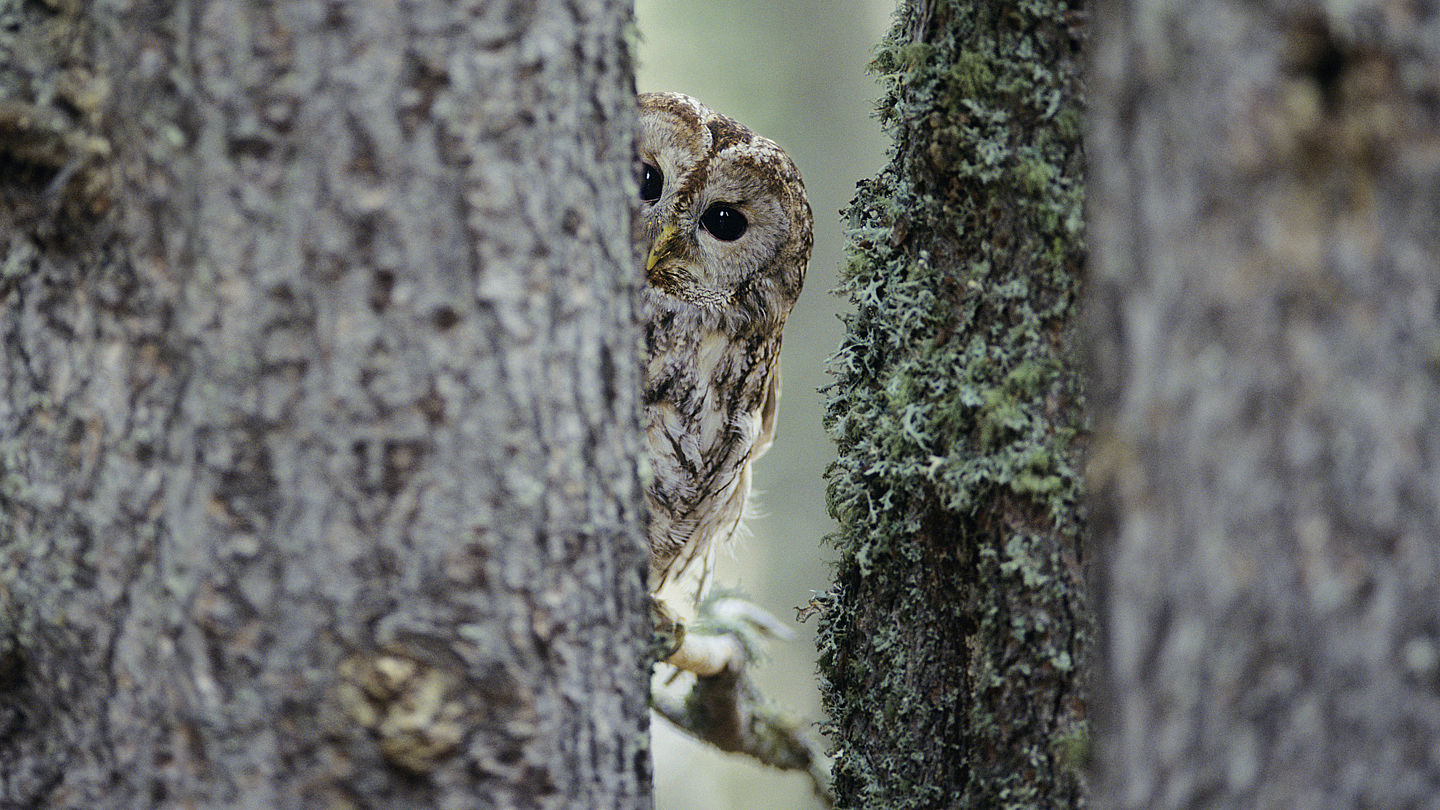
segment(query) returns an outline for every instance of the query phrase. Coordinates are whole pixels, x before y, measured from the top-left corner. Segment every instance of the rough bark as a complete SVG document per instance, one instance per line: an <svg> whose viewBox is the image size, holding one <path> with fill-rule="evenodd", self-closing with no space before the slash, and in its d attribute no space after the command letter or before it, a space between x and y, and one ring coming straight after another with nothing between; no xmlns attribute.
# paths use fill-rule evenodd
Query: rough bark
<svg viewBox="0 0 1440 810"><path fill-rule="evenodd" d="M1440 10L1434 3L1109 2L1097 5L1093 122L1089 136L1094 263L1087 323L1095 366L1093 468L1099 600L1105 637L1096 714L1099 790L1107 808L1440 807L1440 322Z"/></svg>
<svg viewBox="0 0 1440 810"><path fill-rule="evenodd" d="M631 242L633 96L624 2L176 2L96 3L0 1L0 74L0 590L0 807L649 807L649 763L645 740L648 671Z"/></svg>
<svg viewBox="0 0 1440 810"><path fill-rule="evenodd" d="M1079 4L1060 2L1014 4L916 0L904 3L874 65L888 86L880 112L894 139L890 163L878 178L863 184L849 212L851 245L842 285L853 303L830 394L828 424L841 453L830 472L829 505L839 522L837 584L819 604L822 690L831 719L837 806L846 808L1075 807L1083 803L1080 763L1085 731L1079 681L1089 632L1079 554L1081 524L1075 442L1081 425L1078 376L1071 358L1073 310L1082 258L1079 54L1081 41Z"/></svg>

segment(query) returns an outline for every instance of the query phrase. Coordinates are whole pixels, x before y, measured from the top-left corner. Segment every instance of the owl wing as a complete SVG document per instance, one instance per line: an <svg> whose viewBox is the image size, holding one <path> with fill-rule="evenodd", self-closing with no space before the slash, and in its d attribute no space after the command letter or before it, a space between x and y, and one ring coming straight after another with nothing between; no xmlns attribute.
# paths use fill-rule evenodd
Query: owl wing
<svg viewBox="0 0 1440 810"><path fill-rule="evenodd" d="M752 461L765 453L769 448L775 437L778 406L781 389L781 374L778 358L772 362L766 385L765 397L760 410L760 427L749 459Z"/></svg>

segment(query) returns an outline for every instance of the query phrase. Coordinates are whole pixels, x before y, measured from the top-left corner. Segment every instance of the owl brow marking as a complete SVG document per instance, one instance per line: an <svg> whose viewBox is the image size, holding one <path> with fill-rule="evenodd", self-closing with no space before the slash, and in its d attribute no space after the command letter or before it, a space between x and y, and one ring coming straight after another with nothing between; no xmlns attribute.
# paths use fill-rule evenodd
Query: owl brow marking
<svg viewBox="0 0 1440 810"><path fill-rule="evenodd" d="M751 130L728 117L716 114L706 121L706 126L711 135L713 151L719 152L737 144L750 142L755 138L755 134Z"/></svg>
<svg viewBox="0 0 1440 810"><path fill-rule="evenodd" d="M686 199L692 198L700 185L706 179L709 166L713 159L725 150L735 146L752 144L760 140L753 131L733 119L717 113L712 112L701 121L695 121L697 127L702 125L711 138L704 156L690 169L688 174L676 191L677 198Z"/></svg>
<svg viewBox="0 0 1440 810"><path fill-rule="evenodd" d="M705 180L714 152L708 152L702 156L690 170L688 174L677 188L674 195L677 200L686 200L693 199L699 187Z"/></svg>

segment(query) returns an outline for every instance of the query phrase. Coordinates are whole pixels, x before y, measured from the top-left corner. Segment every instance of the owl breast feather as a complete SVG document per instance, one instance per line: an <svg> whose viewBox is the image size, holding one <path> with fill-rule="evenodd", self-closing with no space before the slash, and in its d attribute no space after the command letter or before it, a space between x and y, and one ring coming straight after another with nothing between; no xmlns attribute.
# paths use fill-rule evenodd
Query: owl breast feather
<svg viewBox="0 0 1440 810"><path fill-rule="evenodd" d="M719 331L703 330L699 335L674 329L651 335L645 410L646 433L653 476L647 491L650 509L651 587L653 592L677 578L698 574L697 598L708 584L714 549L737 531L750 489L750 468L761 436L765 395L774 367L772 353Z"/></svg>

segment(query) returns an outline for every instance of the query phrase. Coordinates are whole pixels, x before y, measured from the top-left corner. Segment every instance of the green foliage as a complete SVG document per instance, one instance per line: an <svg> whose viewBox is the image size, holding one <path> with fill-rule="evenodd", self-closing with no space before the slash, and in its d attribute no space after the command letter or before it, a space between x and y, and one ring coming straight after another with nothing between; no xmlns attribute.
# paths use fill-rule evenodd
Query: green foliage
<svg viewBox="0 0 1440 810"><path fill-rule="evenodd" d="M1082 737L1077 681L1086 633L1078 560L1081 493L1075 443L1082 430L1079 378L1069 347L1083 253L1078 32L1071 26L1080 4L1039 0L1010 4L950 1L906 5L872 64L888 88L878 112L896 139L889 164L879 177L862 185L848 212L850 242L840 288L852 301L843 345L833 360L826 423L841 452L829 471L828 504L842 526L834 540L842 558L821 633L821 669L837 747L837 806L876 808L1077 806L1082 800L1072 752Z"/></svg>

